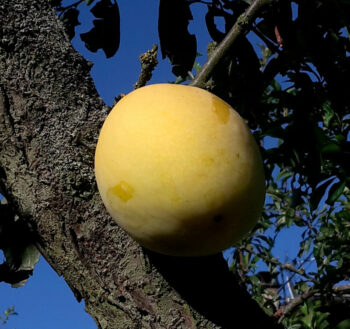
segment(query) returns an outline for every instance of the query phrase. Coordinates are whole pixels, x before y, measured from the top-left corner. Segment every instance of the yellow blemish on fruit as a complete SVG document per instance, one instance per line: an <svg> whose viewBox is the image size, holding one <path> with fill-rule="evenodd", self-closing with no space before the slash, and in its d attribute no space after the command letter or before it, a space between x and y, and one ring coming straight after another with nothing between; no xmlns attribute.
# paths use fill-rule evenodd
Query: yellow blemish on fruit
<svg viewBox="0 0 350 329"><path fill-rule="evenodd" d="M228 122L230 114L230 111L228 107L227 106L223 106L218 100L214 98L212 102L212 109L215 114L216 114L218 119L221 124L225 124Z"/></svg>
<svg viewBox="0 0 350 329"><path fill-rule="evenodd" d="M202 160L203 165L207 167L211 167L214 164L215 160L213 157L209 156L202 156L201 160Z"/></svg>
<svg viewBox="0 0 350 329"><path fill-rule="evenodd" d="M133 197L134 189L133 187L124 181L121 181L120 183L115 186L111 188L109 192L110 192L119 198L121 201L126 202L130 200Z"/></svg>

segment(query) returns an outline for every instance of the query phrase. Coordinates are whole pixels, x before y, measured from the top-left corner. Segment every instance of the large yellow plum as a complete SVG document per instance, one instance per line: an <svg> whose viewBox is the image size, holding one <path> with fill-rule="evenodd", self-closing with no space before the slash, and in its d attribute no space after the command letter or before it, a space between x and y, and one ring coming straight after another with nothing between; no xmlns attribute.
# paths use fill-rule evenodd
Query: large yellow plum
<svg viewBox="0 0 350 329"><path fill-rule="evenodd" d="M95 171L99 192L109 213L124 230L144 247L160 253L178 256L197 256L211 254L224 250L239 240L253 228L261 212L265 195L263 166L257 145L249 129L241 117L225 102L209 92L195 87L171 84L154 84L135 90L120 100L111 111L104 123L98 140L95 157Z"/></svg>

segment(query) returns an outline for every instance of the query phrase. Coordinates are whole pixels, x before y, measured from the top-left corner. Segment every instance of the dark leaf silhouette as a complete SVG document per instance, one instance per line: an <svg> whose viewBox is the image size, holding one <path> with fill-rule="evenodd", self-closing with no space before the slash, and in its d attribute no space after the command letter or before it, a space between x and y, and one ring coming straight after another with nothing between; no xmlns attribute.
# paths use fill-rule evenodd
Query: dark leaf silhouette
<svg viewBox="0 0 350 329"><path fill-rule="evenodd" d="M161 49L163 58L168 57L173 67L172 72L177 76L186 77L189 71L191 71L196 57L197 49L196 37L188 32L188 28L189 20L193 19L188 3L184 0L160 0L159 11L158 29Z"/></svg>
<svg viewBox="0 0 350 329"><path fill-rule="evenodd" d="M75 34L75 27L80 24L78 20L79 12L80 11L75 8L70 8L63 14L62 19L66 29L66 32L71 40L74 38Z"/></svg>
<svg viewBox="0 0 350 329"><path fill-rule="evenodd" d="M39 253L34 245L34 237L28 232L28 228L24 221L19 219L15 221L15 216L13 211L9 205L6 199L2 199L0 203L0 212L1 216L0 227L0 247L6 259L0 266L0 282L5 282L9 283L14 287L19 287L24 285L29 277L31 276L35 265L38 262L40 254Z"/></svg>
<svg viewBox="0 0 350 329"><path fill-rule="evenodd" d="M210 37L215 41L218 42L222 41L225 35L225 33L218 30L214 20L216 15L217 16L222 16L227 12L223 12L219 10L215 7L208 6L208 11L205 17L205 20Z"/></svg>
<svg viewBox="0 0 350 329"><path fill-rule="evenodd" d="M55 7L59 7L61 4L62 0L51 0L50 2L51 6Z"/></svg>
<svg viewBox="0 0 350 329"><path fill-rule="evenodd" d="M119 47L120 39L120 21L119 8L117 2L112 3L110 0L100 0L91 10L92 14L98 19L93 21L94 27L88 32L80 35L82 40L85 44L88 50L95 52L99 49L103 50L107 58L114 56L117 51Z"/></svg>
<svg viewBox="0 0 350 329"><path fill-rule="evenodd" d="M225 6L218 5L220 4L214 2L212 6L208 6L208 11L205 17L206 24L209 34L213 40L217 42L221 42L225 35L230 29L238 18L240 14L244 12L248 6L246 2L242 1L226 2L224 0ZM225 22L225 31L220 31L217 27L215 21L215 17L222 17ZM233 14L229 12L224 10L224 8L229 10L233 12Z"/></svg>

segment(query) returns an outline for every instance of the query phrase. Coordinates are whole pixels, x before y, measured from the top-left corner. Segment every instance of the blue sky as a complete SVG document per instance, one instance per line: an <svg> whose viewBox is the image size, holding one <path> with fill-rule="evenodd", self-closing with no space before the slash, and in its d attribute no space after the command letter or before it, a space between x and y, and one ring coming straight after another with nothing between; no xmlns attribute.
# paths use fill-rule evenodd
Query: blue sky
<svg viewBox="0 0 350 329"><path fill-rule="evenodd" d="M112 105L114 97L130 92L138 78L140 71L139 55L151 48L154 43L159 44L157 30L157 22L158 0L135 0L131 2L127 0L118 0L121 16L121 41L118 53L113 58L106 60L101 50L96 54L92 53L85 49L79 38L73 39L74 46L87 59L95 63L91 73L100 95L108 105ZM10 329L14 328L19 329L95 329L96 326L88 314L84 312L84 303L77 303L72 293L62 278L58 277L42 258L34 271L34 275L23 288L14 289L5 283L0 283L0 312L13 305L19 316L11 317L5 328ZM206 49L209 39L204 22L205 6L196 4L191 7L196 23L190 25L190 31L196 34L198 43L198 52L204 55L198 59L203 64L206 59ZM289 232L283 232L278 240L278 255L284 259L286 255L293 256L298 246L298 240ZM159 52L158 56L159 64L150 83L174 81L175 79L171 72L171 68L167 60L162 60ZM92 18L87 7L79 19L83 24L76 29L77 34L87 32L92 24ZM0 261L4 258L0 254Z"/></svg>

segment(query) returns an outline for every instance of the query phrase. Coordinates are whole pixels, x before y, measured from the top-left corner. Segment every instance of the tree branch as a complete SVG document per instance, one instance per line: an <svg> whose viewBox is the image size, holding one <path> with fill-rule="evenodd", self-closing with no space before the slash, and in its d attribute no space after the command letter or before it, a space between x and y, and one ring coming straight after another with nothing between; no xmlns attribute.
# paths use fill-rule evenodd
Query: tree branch
<svg viewBox="0 0 350 329"><path fill-rule="evenodd" d="M298 306L307 300L311 297L319 294L320 290L314 287L310 287L301 295L292 300L291 302L286 305L283 311L283 313L278 322L279 323L281 323L284 318L289 314L295 310L297 306ZM349 291L350 291L350 284L345 284L347 285L335 286L332 289L334 293L343 294Z"/></svg>
<svg viewBox="0 0 350 329"><path fill-rule="evenodd" d="M319 291L318 289L309 287L302 295L301 295L292 300L289 304L287 304L283 311L283 315L279 318L278 323L281 323L284 318L289 314L298 306L315 294Z"/></svg>
<svg viewBox="0 0 350 329"><path fill-rule="evenodd" d="M243 250L259 257L265 262L268 263L278 266L282 269L284 269L299 275L303 276L308 279L308 280L313 282L313 279L307 275L304 269L302 268L295 268L292 264L288 263L284 263L284 264L280 262L275 258L270 258L262 254L246 248L242 248L242 250Z"/></svg>
<svg viewBox="0 0 350 329"><path fill-rule="evenodd" d="M344 284L346 285L335 286L333 287L333 291L336 293L340 293L342 294L350 292L350 284Z"/></svg>
<svg viewBox="0 0 350 329"><path fill-rule="evenodd" d="M248 9L244 13L240 15L236 22L229 32L218 46L214 51L195 78L191 83L192 86L203 87L205 83L209 78L217 65L225 56L229 50L238 38L240 36L246 33L253 22L256 18L261 9L277 1L278 0L254 0Z"/></svg>

